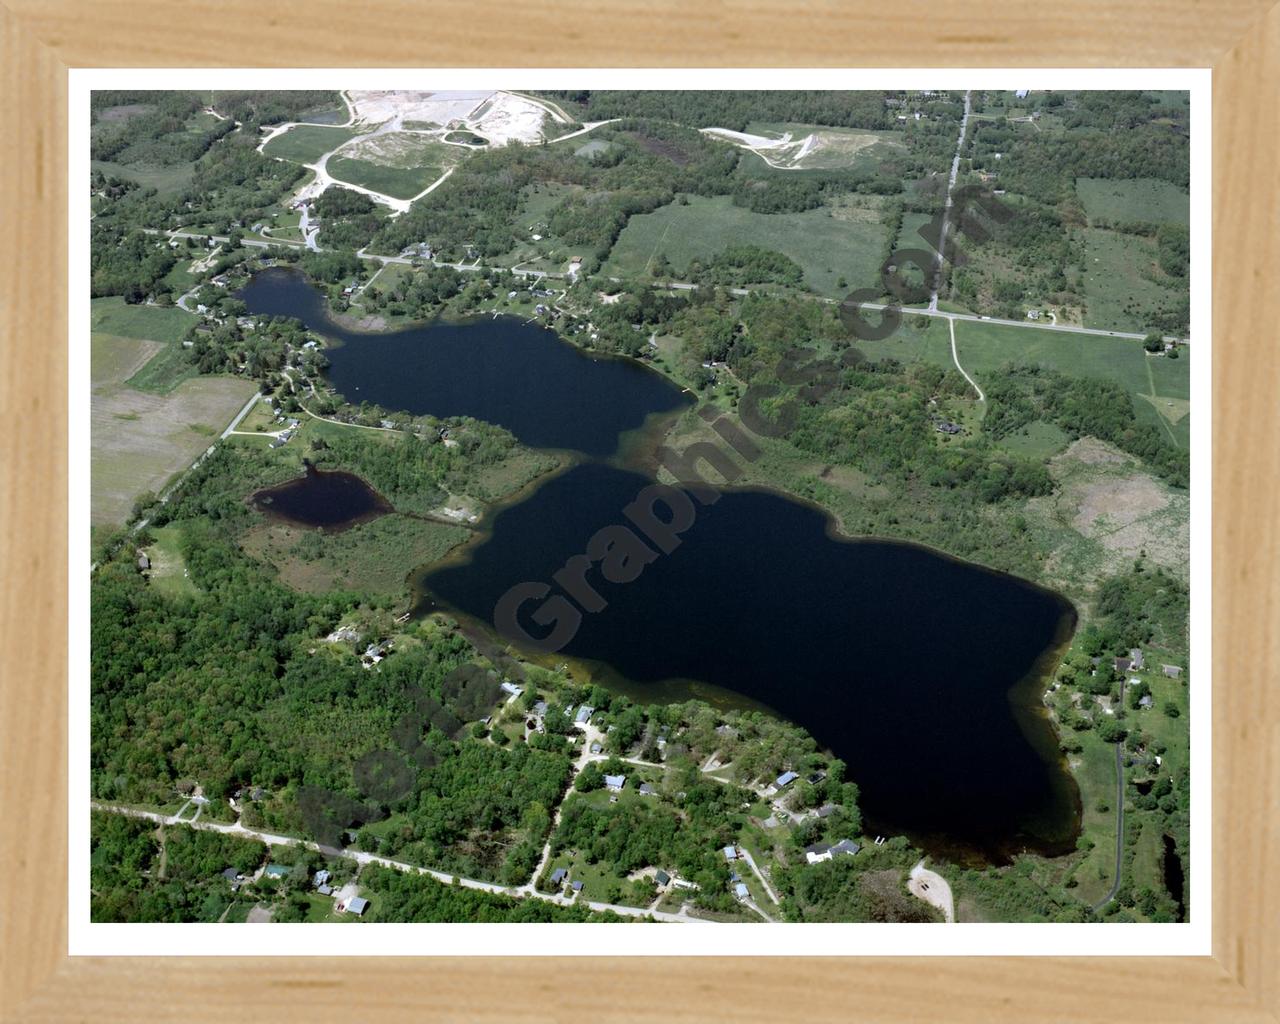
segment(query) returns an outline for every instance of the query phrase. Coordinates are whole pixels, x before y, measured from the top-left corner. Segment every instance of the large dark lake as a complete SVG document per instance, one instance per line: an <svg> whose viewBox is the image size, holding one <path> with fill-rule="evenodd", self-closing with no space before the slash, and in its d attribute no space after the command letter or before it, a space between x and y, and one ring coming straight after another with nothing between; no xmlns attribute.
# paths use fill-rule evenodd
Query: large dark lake
<svg viewBox="0 0 1280 1024"><path fill-rule="evenodd" d="M650 415L668 412L689 403L662 375L632 360L588 354L562 341L549 329L510 318L480 318L461 323L438 322L384 333L357 332L340 326L327 316L324 296L296 271L279 268L260 272L240 294L253 314L294 316L339 345L326 349L331 384L352 403L371 401L389 410L446 417L464 415L502 425L531 447L574 450L602 458L615 452L621 434L641 427Z"/></svg>
<svg viewBox="0 0 1280 1024"><path fill-rule="evenodd" d="M1025 847L1052 854L1073 848L1079 825L1079 797L1040 705L1043 679L1075 624L1074 608L1054 592L910 544L839 539L819 509L764 490L729 490L699 512L672 553L660 555L629 584L607 584L594 567L586 576L607 606L587 615L559 655L588 665L594 677L643 701L674 701L697 696L725 706L763 706L802 725L848 765L870 829L906 833L933 851L998 861ZM342 344L329 351L332 381L349 399L434 415L466 414L503 424L532 446L574 449L588 456L493 515L476 537L445 563L413 573L420 611L441 608L493 627L495 606L511 586L525 582L548 583L551 596L563 593L551 576L603 527L625 523L622 511L652 479L601 460L616 453L621 435L685 401L664 378L630 361L591 358L542 329L503 319L371 335L341 330L325 317L322 297L295 272L260 273L243 294L252 311L295 316ZM542 602L532 599L521 608L520 624L533 637L548 631L532 619Z"/></svg>
<svg viewBox="0 0 1280 1024"><path fill-rule="evenodd" d="M1048 851L1073 845L1076 825L1076 788L1059 764L1052 728L1031 711L1044 658L1068 637L1075 615L1068 602L1044 589L908 544L834 539L824 512L773 493L739 489L702 508L673 553L656 558L632 583L608 584L595 569L587 577L608 607L583 617L576 635L560 653L599 663L652 699L717 698L698 682L759 702L804 726L847 763L868 820L886 829L904 829L935 847L973 849L996 859L1025 844ZM417 582L428 598L491 623L498 598L515 583L545 581L559 594L551 576L603 526L625 522L620 511L650 482L646 477L598 463L572 468L494 518L491 535L471 548L468 560L429 571ZM542 603L532 599L522 609L521 626L536 639L549 631L531 619Z"/></svg>

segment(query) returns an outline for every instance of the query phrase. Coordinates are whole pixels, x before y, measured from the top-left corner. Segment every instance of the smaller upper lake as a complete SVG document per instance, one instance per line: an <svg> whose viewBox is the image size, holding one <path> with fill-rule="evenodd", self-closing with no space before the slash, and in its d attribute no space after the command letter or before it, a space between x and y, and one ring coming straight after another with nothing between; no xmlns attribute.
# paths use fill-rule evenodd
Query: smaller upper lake
<svg viewBox="0 0 1280 1024"><path fill-rule="evenodd" d="M296 525L315 527L334 532L377 518L395 510L388 501L359 477L351 473L321 471L308 464L305 475L276 486L257 491L252 497L252 504L269 517Z"/></svg>
<svg viewBox="0 0 1280 1024"><path fill-rule="evenodd" d="M530 447L575 450L594 457L608 457L617 450L621 434L641 427L649 416L687 406L689 399L663 376L634 360L584 352L557 337L554 332L536 323L523 323L512 317L484 317L461 322L437 321L400 330L378 333L354 332L329 318L323 294L298 271L275 267L257 274L239 294L252 314L294 317L339 344L326 350L330 365L326 376L350 403L372 402L388 410L441 417L468 416L503 426Z"/></svg>

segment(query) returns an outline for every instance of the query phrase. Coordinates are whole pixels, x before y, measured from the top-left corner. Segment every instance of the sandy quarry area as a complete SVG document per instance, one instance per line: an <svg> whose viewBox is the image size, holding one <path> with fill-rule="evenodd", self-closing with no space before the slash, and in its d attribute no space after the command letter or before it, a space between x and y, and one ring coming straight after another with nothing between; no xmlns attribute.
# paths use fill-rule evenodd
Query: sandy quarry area
<svg viewBox="0 0 1280 1024"><path fill-rule="evenodd" d="M833 169L851 165L859 152L883 140L875 134L833 130L812 132L795 138L790 131L777 138L717 128L704 128L703 132L736 144L758 155L772 167L784 170Z"/></svg>
<svg viewBox="0 0 1280 1024"><path fill-rule="evenodd" d="M355 120L369 124L379 124L398 119L444 125L451 121L464 119L494 94L492 90L423 92L396 90L387 91L369 90L352 90L347 92L355 114Z"/></svg>
<svg viewBox="0 0 1280 1024"><path fill-rule="evenodd" d="M512 141L532 143L541 140L544 119L554 116L548 108L522 96L492 90L423 92L397 91L357 91L349 92L356 120L368 124L420 122L441 126L462 125L480 135L492 144L500 146Z"/></svg>

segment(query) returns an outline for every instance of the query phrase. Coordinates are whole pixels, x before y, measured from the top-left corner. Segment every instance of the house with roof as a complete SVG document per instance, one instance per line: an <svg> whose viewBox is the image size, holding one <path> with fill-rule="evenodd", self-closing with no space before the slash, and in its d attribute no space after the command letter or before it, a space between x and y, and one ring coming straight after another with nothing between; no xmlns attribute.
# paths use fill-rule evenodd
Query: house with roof
<svg viewBox="0 0 1280 1024"><path fill-rule="evenodd" d="M368 908L368 899L356 896L339 903L337 909L341 912L346 912L354 914L357 916L362 916Z"/></svg>
<svg viewBox="0 0 1280 1024"><path fill-rule="evenodd" d="M739 855L735 845L730 845L723 848L722 852L724 857L727 862L735 861Z"/></svg>
<svg viewBox="0 0 1280 1024"><path fill-rule="evenodd" d="M1139 699L1138 706L1142 709L1151 709L1154 705L1154 700L1150 694L1145 694Z"/></svg>
<svg viewBox="0 0 1280 1024"><path fill-rule="evenodd" d="M640 784L638 791L640 795L647 796L656 795L657 791L650 783L645 782Z"/></svg>
<svg viewBox="0 0 1280 1024"><path fill-rule="evenodd" d="M604 784L606 789L612 792L621 792L625 785L625 775L604 775Z"/></svg>
<svg viewBox="0 0 1280 1024"><path fill-rule="evenodd" d="M786 787L799 778L798 772L790 771L786 771L775 779L775 785L778 790Z"/></svg>
<svg viewBox="0 0 1280 1024"><path fill-rule="evenodd" d="M847 855L851 856L856 854L860 848L859 844L849 839L843 839L830 848L831 855Z"/></svg>
<svg viewBox="0 0 1280 1024"><path fill-rule="evenodd" d="M594 754L598 754L602 753L603 749L602 745L598 742L593 742L590 746L590 753Z"/></svg>
<svg viewBox="0 0 1280 1024"><path fill-rule="evenodd" d="M1114 670L1118 673L1123 673L1128 671L1131 664L1131 659L1127 657L1118 657L1114 657L1113 664Z"/></svg>
<svg viewBox="0 0 1280 1024"><path fill-rule="evenodd" d="M137 562L139 571L144 572L148 571L150 568L150 561L148 555L144 552L139 552Z"/></svg>
<svg viewBox="0 0 1280 1024"><path fill-rule="evenodd" d="M832 849L830 845L823 843L815 843L805 848L804 852L808 863L813 864L824 861L828 861L832 859Z"/></svg>
<svg viewBox="0 0 1280 1024"><path fill-rule="evenodd" d="M1181 674L1181 667L1173 665L1164 664L1162 667L1162 672L1165 677L1174 678L1179 678Z"/></svg>
<svg viewBox="0 0 1280 1024"><path fill-rule="evenodd" d="M327 883L330 879L331 875L328 870L320 870L315 873L313 880L313 884L318 887Z"/></svg>
<svg viewBox="0 0 1280 1024"><path fill-rule="evenodd" d="M318 895L324 896L328 896L332 895L333 891L332 887L327 884L320 884L316 890Z"/></svg>
<svg viewBox="0 0 1280 1024"><path fill-rule="evenodd" d="M657 869L654 876L656 884L660 887L664 887L671 883L671 876L665 871L661 869Z"/></svg>
<svg viewBox="0 0 1280 1024"><path fill-rule="evenodd" d="M1136 671L1144 670L1144 659L1142 651L1136 648L1130 650L1129 654L1130 658L1130 667Z"/></svg>
<svg viewBox="0 0 1280 1024"><path fill-rule="evenodd" d="M553 886L561 886L568 875L568 870L564 868L559 868L554 871L550 877L550 884Z"/></svg>
<svg viewBox="0 0 1280 1024"><path fill-rule="evenodd" d="M819 818L827 818L840 809L838 804L828 803L821 806L814 811L815 816Z"/></svg>
<svg viewBox="0 0 1280 1024"><path fill-rule="evenodd" d="M576 724L587 724L596 710L592 707L584 705L579 708L574 720Z"/></svg>
<svg viewBox="0 0 1280 1024"><path fill-rule="evenodd" d="M520 696L523 692L522 688L508 681L505 681L500 684L500 690L506 694L513 698Z"/></svg>
<svg viewBox="0 0 1280 1024"><path fill-rule="evenodd" d="M734 889L735 897L744 902L750 898L750 894L746 884L739 882L735 884Z"/></svg>
<svg viewBox="0 0 1280 1024"><path fill-rule="evenodd" d="M581 892L583 888L584 883L580 880L576 880L571 883L571 888L576 895Z"/></svg>

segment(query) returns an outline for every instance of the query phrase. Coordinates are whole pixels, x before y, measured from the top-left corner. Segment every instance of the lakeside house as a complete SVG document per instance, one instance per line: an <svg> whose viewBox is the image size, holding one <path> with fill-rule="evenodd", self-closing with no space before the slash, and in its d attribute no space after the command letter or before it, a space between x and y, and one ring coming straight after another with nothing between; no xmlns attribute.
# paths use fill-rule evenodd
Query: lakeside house
<svg viewBox="0 0 1280 1024"><path fill-rule="evenodd" d="M812 864L832 860L834 856L841 855L854 856L860 849L860 844L848 839L843 839L833 845L822 843L817 843L805 848L804 852L808 863Z"/></svg>
<svg viewBox="0 0 1280 1024"><path fill-rule="evenodd" d="M805 848L804 851L806 859L809 864L832 860L831 846L824 843L815 843Z"/></svg>
<svg viewBox="0 0 1280 1024"><path fill-rule="evenodd" d="M574 720L576 724L587 724L596 710L592 707L584 705L579 708Z"/></svg>

